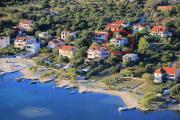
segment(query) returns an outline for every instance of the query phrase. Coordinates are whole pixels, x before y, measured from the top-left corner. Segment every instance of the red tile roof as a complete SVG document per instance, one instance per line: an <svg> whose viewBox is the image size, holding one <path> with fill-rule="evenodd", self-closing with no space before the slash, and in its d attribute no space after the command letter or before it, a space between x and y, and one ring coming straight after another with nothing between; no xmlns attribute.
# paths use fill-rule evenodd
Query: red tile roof
<svg viewBox="0 0 180 120"><path fill-rule="evenodd" d="M166 32L167 28L164 26L154 26L151 31L155 33L164 32Z"/></svg>
<svg viewBox="0 0 180 120"><path fill-rule="evenodd" d="M64 45L59 48L59 49L63 51L72 51L77 48L74 46L66 45Z"/></svg>
<svg viewBox="0 0 180 120"><path fill-rule="evenodd" d="M24 37L16 37L16 40L21 41L25 41L33 37L29 36L26 36Z"/></svg>
<svg viewBox="0 0 180 120"><path fill-rule="evenodd" d="M91 47L90 45L89 50L97 50L99 51L104 50L108 50L104 47L102 47L95 44L91 44Z"/></svg>
<svg viewBox="0 0 180 120"><path fill-rule="evenodd" d="M64 40L60 39L54 39L49 42L50 43L56 44L64 42Z"/></svg>
<svg viewBox="0 0 180 120"><path fill-rule="evenodd" d="M111 23L107 25L107 28L118 28L122 26L123 23L124 25L125 21L123 20L118 20L116 21Z"/></svg>
<svg viewBox="0 0 180 120"><path fill-rule="evenodd" d="M176 74L176 72L178 69L171 67L162 67L162 68L155 71L155 73L160 74L164 74L162 73L166 74L164 73L169 74Z"/></svg>
<svg viewBox="0 0 180 120"><path fill-rule="evenodd" d="M25 41L26 39L26 37L17 37L16 40Z"/></svg>
<svg viewBox="0 0 180 120"><path fill-rule="evenodd" d="M107 35L108 33L107 32L95 31L95 34L98 35Z"/></svg>
<svg viewBox="0 0 180 120"><path fill-rule="evenodd" d="M158 6L157 10L166 11L170 11L175 7L171 6Z"/></svg>
<svg viewBox="0 0 180 120"><path fill-rule="evenodd" d="M26 19L22 19L21 24L32 24L33 21L31 20Z"/></svg>

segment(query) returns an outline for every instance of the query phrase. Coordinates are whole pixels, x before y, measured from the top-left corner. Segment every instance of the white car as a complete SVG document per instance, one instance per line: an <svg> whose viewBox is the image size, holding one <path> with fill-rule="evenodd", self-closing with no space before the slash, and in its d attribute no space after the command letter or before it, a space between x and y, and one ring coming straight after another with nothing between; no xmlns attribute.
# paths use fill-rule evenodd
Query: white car
<svg viewBox="0 0 180 120"><path fill-rule="evenodd" d="M73 65L71 64L67 64L64 68L64 69L68 69L73 67Z"/></svg>
<svg viewBox="0 0 180 120"><path fill-rule="evenodd" d="M64 67L63 66L62 64L57 64L55 65L57 69L60 68Z"/></svg>
<svg viewBox="0 0 180 120"><path fill-rule="evenodd" d="M82 69L83 72L87 72L90 71L90 67L89 67Z"/></svg>

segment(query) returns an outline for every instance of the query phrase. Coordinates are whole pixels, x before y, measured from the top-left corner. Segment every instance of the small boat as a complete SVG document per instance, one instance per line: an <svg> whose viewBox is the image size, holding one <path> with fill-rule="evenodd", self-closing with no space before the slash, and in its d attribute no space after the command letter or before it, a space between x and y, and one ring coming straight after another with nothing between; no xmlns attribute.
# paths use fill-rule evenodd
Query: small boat
<svg viewBox="0 0 180 120"><path fill-rule="evenodd" d="M34 84L38 82L36 81L31 81L30 84Z"/></svg>
<svg viewBox="0 0 180 120"><path fill-rule="evenodd" d="M70 91L69 94L74 94L75 92L74 91Z"/></svg>
<svg viewBox="0 0 180 120"><path fill-rule="evenodd" d="M64 88L66 89L71 89L72 87L71 86L67 86L67 87Z"/></svg>
<svg viewBox="0 0 180 120"><path fill-rule="evenodd" d="M120 107L119 106L118 111L124 111L128 110L128 107Z"/></svg>
<svg viewBox="0 0 180 120"><path fill-rule="evenodd" d="M25 78L15 78L17 82L22 82L24 79Z"/></svg>
<svg viewBox="0 0 180 120"><path fill-rule="evenodd" d="M89 91L84 90L80 90L77 92L82 93L87 93Z"/></svg>

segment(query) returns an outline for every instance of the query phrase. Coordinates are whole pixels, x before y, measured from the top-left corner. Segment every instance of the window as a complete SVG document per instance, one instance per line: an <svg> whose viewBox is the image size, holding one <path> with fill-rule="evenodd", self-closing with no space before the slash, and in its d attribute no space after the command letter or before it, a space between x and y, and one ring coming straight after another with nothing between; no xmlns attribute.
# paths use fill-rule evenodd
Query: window
<svg viewBox="0 0 180 120"><path fill-rule="evenodd" d="M173 75L169 75L169 77L176 77Z"/></svg>

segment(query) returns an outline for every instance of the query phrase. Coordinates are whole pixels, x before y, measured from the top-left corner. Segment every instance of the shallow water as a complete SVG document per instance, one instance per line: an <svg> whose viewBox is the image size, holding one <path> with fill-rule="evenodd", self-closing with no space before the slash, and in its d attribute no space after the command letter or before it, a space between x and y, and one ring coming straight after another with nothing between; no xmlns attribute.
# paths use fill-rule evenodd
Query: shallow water
<svg viewBox="0 0 180 120"><path fill-rule="evenodd" d="M27 81L19 83L14 80L14 78L22 76L20 73L12 73L0 78L0 120L162 120L180 120L180 113L171 111L155 112L142 112L137 110L133 110L122 112L117 111L118 106L125 105L118 97L105 94L90 93L86 94L81 94L77 93L73 94L68 94L68 90L63 89L57 89L53 88L54 84L53 82L44 84L31 84Z"/></svg>

